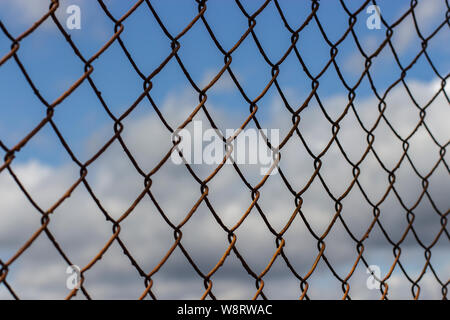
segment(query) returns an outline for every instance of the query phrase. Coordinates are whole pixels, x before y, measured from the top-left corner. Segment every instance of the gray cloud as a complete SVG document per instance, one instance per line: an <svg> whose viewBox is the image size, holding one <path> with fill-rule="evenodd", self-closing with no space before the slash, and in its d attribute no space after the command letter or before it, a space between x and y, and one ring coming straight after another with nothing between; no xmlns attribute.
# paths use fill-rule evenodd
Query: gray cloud
<svg viewBox="0 0 450 320"><path fill-rule="evenodd" d="M75 265L85 266L112 236L111 223L107 221L81 184L73 194L53 214L49 229ZM67 294L65 264L45 235L41 236L12 266L8 279L22 298L61 298ZM89 169L87 180L104 207L116 219L132 204L143 189L143 178L137 174L118 143L114 143ZM173 232L162 218L149 198L145 197L123 223L120 236L140 266L147 272L155 267L174 242ZM39 226L39 213L30 205L9 175L4 171L0 176L0 256L5 262ZM101 261L86 273L86 288L94 298L137 298L144 289L144 282L115 241ZM228 247L227 235L203 203L183 228L182 244L205 274L213 268ZM177 166L168 161L153 177L152 193L164 211L174 223L180 222L201 195L200 188L183 166ZM50 207L78 177L78 172L70 163L54 168L36 160L23 163L13 163L12 167L31 195L44 208ZM140 165L147 171L154 167L171 146L170 135L154 113L126 121L123 138ZM231 166L226 165L209 184L210 190L209 198L217 213L228 227L234 225L251 203L251 195ZM199 298L204 290L202 281L178 248L154 277L154 293L161 298ZM237 232L237 247L254 272L261 273L276 250L275 240L255 207ZM294 199L278 175L272 175L262 189L258 203L273 227L279 231L286 224L295 208ZM220 298L251 298L256 291L254 282L232 252L214 278L213 292ZM298 215L285 235L285 253L299 274L306 275L318 253L317 244ZM293 136L282 152L281 168L296 190L301 190L314 171L313 160L306 152L297 136ZM334 215L334 204L317 178L304 195L303 213L315 232L322 234ZM357 257L356 245L338 220L326 240L326 255L341 277L345 277ZM265 279L265 291L270 298L297 298L301 293L298 280L293 276L279 256ZM321 172L335 197L339 197L351 181L351 168L334 145L324 157ZM343 218L357 237L361 237L373 218L371 209L355 186L343 202ZM313 150L319 151L331 136L330 126L313 102L302 114L300 129ZM371 154L361 165L360 183L373 203L379 202L388 185L388 176ZM386 115L403 136L419 118L414 112L404 113L402 107L413 108L403 88L397 87L390 93ZM340 284L322 260L309 281L311 298L340 298L343 294ZM369 263L380 265L384 276L394 261L392 249L376 225L366 243L365 256ZM398 240L407 225L405 211L392 195L381 206L380 220L394 240ZM338 136L350 157L355 160L361 156L366 144L359 126L349 114ZM375 149L390 169L399 159L401 146L384 125L375 130ZM408 206L412 206L421 191L420 181L405 160L399 170L395 186ZM439 217L428 204L415 209L416 219L414 226L427 246L440 228ZM417 165L426 172L431 169L432 161L437 161L438 150L422 129L411 143ZM173 125L179 124L197 102L181 92L168 97L161 110L173 121ZM416 277L425 263L423 252L413 237L408 236L402 246L404 253L400 259ZM447 210L448 171L442 168L430 178L430 193L443 213ZM377 298L380 293L366 289L367 273L361 262L351 280L351 296L357 298ZM448 239L444 233L432 255L440 276L445 282L450 270ZM430 126L442 144L450 133L444 117L431 116L433 108L440 109L446 105L445 99L437 99L430 109ZM390 281L393 298L410 297L410 284L397 268ZM372 98L365 98L358 102L358 111L370 126L377 115L377 102ZM441 294L435 280L427 275L421 283L423 298L437 298ZM280 103L273 101L273 114L266 127L287 130L292 124L279 117ZM436 88L436 84L413 82L414 91L427 98ZM340 96L324 100L325 107L329 110L341 109L347 100ZM243 173L254 181L261 179L258 166L242 166ZM97 140L104 141L103 128L87 147L87 152L94 151ZM206 176L213 167L193 166L200 176ZM212 106L207 107L221 116L221 123L232 123L231 119ZM5 298L9 295L2 286L0 297Z"/></svg>

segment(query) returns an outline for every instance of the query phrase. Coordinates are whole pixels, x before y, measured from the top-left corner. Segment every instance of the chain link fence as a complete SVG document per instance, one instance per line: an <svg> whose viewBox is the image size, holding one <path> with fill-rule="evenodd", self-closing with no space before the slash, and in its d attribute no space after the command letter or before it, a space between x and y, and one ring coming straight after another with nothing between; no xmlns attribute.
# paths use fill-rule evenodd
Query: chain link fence
<svg viewBox="0 0 450 320"><path fill-rule="evenodd" d="M53 215L58 215L60 206L78 189L85 189L112 228L110 238L80 271L81 283L67 294L67 299L82 295L91 298L86 276L116 242L143 282L143 286L137 297L157 299L155 276L176 250L180 250L188 263L203 281L204 292L200 299L216 299L214 288L215 277L229 257L234 255L255 283L253 299L270 298L265 292L265 279L276 261L283 263L295 278L299 289L297 298L309 299L310 280L319 262L325 263L329 271L342 287L342 299L350 299L352 290L350 282L357 266L369 267L372 263L366 259L366 241L376 228L381 231L393 254L393 263L380 277L379 297L386 300L389 296L390 282L393 270L399 270L410 286L412 299L421 298L421 285L425 274L431 276L440 289L442 300L447 298L449 275L437 272L431 258L434 246L441 240L447 245L450 238L447 225L449 208L442 210L435 202L429 190L430 180L438 166L443 166L448 175L449 168L445 158L449 141L443 142L434 136L432 127L427 124L427 114L437 96L444 97L448 105L449 98L445 88L448 75L447 70L439 70L428 53L430 40L440 32L449 33L450 7L448 1L442 0L447 9L445 17L433 31L426 35L422 33L416 20L415 11L418 1L411 1L401 17L393 23L388 23L381 12L380 21L385 33L383 42L371 53L364 51L354 27L357 21L367 19L366 8L371 5L377 5L377 1L362 1L357 10L349 10L347 2L340 0L339 4L347 15L348 27L337 41L332 41L326 32L325 23L318 17L325 1L312 0L306 19L297 27L290 25L278 0L266 0L255 12L248 12L245 5L238 0L227 5L237 7L248 22L248 28L229 50L225 48L211 26L213 22L207 19L208 0L192 1L198 12L179 34L172 34L150 0L137 0L126 13L119 17L110 12L107 1L98 0L96 4L114 25L113 36L92 56L87 57L72 38L57 15L58 10L63 10L59 0L50 0L47 12L21 35L11 34L6 23L0 22L1 32L9 39L10 51L1 53L0 66L14 62L41 104L43 116L39 123L13 146L0 140L0 146L5 155L0 167L0 175L10 175L40 217L41 224L22 246L10 256L0 256L0 283L14 299L21 296L8 276L15 265L39 237L47 237L68 266L76 264L71 258L71 252L63 247L51 230ZM172 133L184 128L203 112L212 128L217 128L221 119L215 119L208 109L208 94L225 73L231 77L233 85L248 105L248 115L239 127L244 130L250 122L262 131L258 118L259 102L271 88L276 90L283 102L284 112L291 117L292 125L278 146L265 137L268 148L282 156L284 148L290 141L304 145L314 170L300 190L295 187L290 176L283 169L283 156L279 161L277 170L294 204L293 209L282 228L274 227L259 201L263 187L272 176L269 172L256 183L251 183L239 165L233 162L233 167L249 193L250 205L242 210L240 218L230 225L225 222L208 197L212 182L231 156L227 153L220 164L211 171L206 178L200 177L189 163L185 163L186 172L201 190L192 207L179 209L186 213L181 222L175 223L160 205L152 190L156 182L152 178L170 159L172 153L178 152L179 139L173 139L173 145L150 171L143 169L122 137L126 120L142 100L147 99L168 132ZM50 208L42 208L29 192L14 169L15 158L44 127L49 127L56 133L61 145L79 170L79 177ZM40 93L39 84L34 82L21 58L21 43L48 21L54 24L84 68L83 75L56 99L50 102ZM80 161L53 119L61 103L87 82L112 121L114 134L88 161ZM90 168L112 144L119 142L131 165L141 177L144 186L132 204L118 218L110 214L88 181ZM173 242L151 270L142 267L122 238L123 222L133 215L134 210L144 198L149 198L173 234ZM96 62L100 60L114 43L119 45L126 58L116 63L126 63L142 81L141 95L121 114L115 115L94 79ZM133 49L121 37L127 22L137 9L145 7L166 37L171 51L150 74L143 71L133 57ZM171 126L152 97L153 80L170 62L176 62L198 98L198 104L192 107L189 117L178 127ZM183 243L184 227L195 214L200 205L206 205L210 214L228 239L227 247L213 268L206 270L197 265L189 250ZM223 58L223 64L210 82L203 86L195 82L179 53L183 40L195 25L203 25L214 45ZM233 56L243 42L252 40L258 49L254 54L261 56L271 71L271 79L256 97L250 97L233 67ZM257 270L239 248L240 241L237 232L249 215L260 215L266 227L264 231L273 235L274 244L271 257L262 270ZM279 60L272 60L264 49L255 30L259 17L270 5L275 6L279 17L290 35L290 45ZM317 244L316 257L310 261L308 270L298 270L286 250L285 232L292 231L292 223L299 220L304 224ZM334 204L332 216L324 232L319 233L312 227L302 208L307 192L313 182L318 182ZM402 85L410 97L411 111L419 115L413 129L407 135L398 133L384 112L391 107L385 102L392 90ZM279 80L280 68L288 57L294 57L309 80L311 87L306 99L299 105L292 106ZM332 132L332 136L320 152L314 152L301 129L302 114L313 101L317 102ZM323 158L333 145L339 148L341 155L352 170L352 178L342 194L336 195L328 187L322 170ZM338 222L353 241L356 257L348 271L337 270L327 256L327 240ZM311 24L316 25L329 49L329 60L319 72L311 71L300 50L302 33ZM334 120L322 104L318 92L324 73L331 68L335 70L345 90L347 101L342 113ZM406 78L419 58L425 59L440 82L430 100L423 104L417 102ZM370 220L359 237L352 231L342 213L344 201L352 189L359 189L369 208ZM418 170L410 154L410 141L420 129L425 129L438 151L438 159L425 174ZM407 66L400 62L392 38L402 21L413 18L414 32L421 44L421 48ZM342 122L350 113L354 114L366 140L365 150L357 161L351 160L339 137ZM345 39L352 39L358 47L358 54L364 59L364 69L353 86L346 80L336 58ZM388 181L380 199L373 201L359 180L362 165L369 155L374 157ZM393 167L385 164L374 146L375 132L381 122L389 126L401 146L401 156ZM401 76L387 86L386 90L378 90L372 78L372 66L382 50L387 48L391 50ZM396 175L401 165L408 162L420 181L422 190L414 203L409 207L396 190ZM389 195L395 195L402 207L407 226L399 235L390 235L380 217L389 213L380 209ZM429 201L433 210L433 217L440 225L431 242L426 243L418 236L415 209L424 201ZM373 96L377 102L377 116L371 127L365 125L356 102L356 91L363 80L369 81ZM406 237L412 235L415 240L415 247L423 251L425 260L420 272L413 276L404 266L406 258L402 258L402 246ZM238 133L230 138L222 137L224 144L237 138Z"/></svg>

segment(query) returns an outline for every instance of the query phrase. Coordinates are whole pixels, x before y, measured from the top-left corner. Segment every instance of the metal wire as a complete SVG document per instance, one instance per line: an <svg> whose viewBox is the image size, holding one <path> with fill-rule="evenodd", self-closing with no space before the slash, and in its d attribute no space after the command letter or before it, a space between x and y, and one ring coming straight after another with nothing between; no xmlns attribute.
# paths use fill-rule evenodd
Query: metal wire
<svg viewBox="0 0 450 320"><path fill-rule="evenodd" d="M365 243L376 223L392 247L394 261L386 275L381 280L381 299L387 299L389 287L388 282L395 268L399 268L411 285L412 298L418 299L420 295L420 283L425 273L431 274L440 285L443 299L447 298L449 280L439 278L431 261L431 250L442 236L450 240L447 224L449 210L441 212L428 191L429 179L441 162L450 171L444 156L449 142L443 145L438 143L426 122L427 109L440 93L450 102L444 87L449 76L440 74L426 50L429 42L441 29L450 27L450 6L446 0L446 18L426 38L419 30L415 13L418 1L411 1L408 9L395 23L389 24L381 17L382 23L386 29L385 39L370 56L364 51L354 29L358 16L368 4L377 2L366 0L355 12L351 12L342 0L340 4L348 16L348 28L336 42L332 42L327 35L317 14L321 3L317 0L311 0L311 11L301 26L296 29L290 26L277 0L266 0L263 5L253 13L247 12L239 0L234 1L248 22L248 28L230 50L225 50L210 27L205 15L207 8L207 0L196 0L194 4L198 7L198 13L179 34L174 35L169 32L149 0L139 0L120 18L114 17L102 0L97 1L105 15L114 23L114 35L92 56L86 59L56 17L60 1L51 0L48 11L26 31L16 37L10 34L6 26L0 21L0 29L11 42L11 50L0 59L0 67L8 60L14 60L38 99L46 107L46 114L39 124L14 146L7 146L0 140L0 146L6 154L0 172L8 172L31 204L41 214L41 225L12 257L5 261L0 260L0 281L14 298L19 298L8 280L8 272L37 238L45 234L68 265L74 264L48 228L55 210L78 188L85 188L112 227L112 235L92 260L81 269L81 286L72 290L66 299L73 298L79 291L90 300L90 296L85 287L85 275L101 258L114 242L120 245L124 253L142 278L144 285L140 298L157 298L152 289L154 276L178 247L197 274L203 279L205 290L202 299L208 298L216 299L213 290L213 278L230 254L234 254L248 273L255 281L255 293L253 299L267 298L264 292L264 277L277 259L281 258L298 281L301 291L299 299L308 299L309 280L321 258L342 286L342 299L350 299L350 289L349 280L359 264L370 266L364 257ZM282 160L278 170L295 203L295 209L287 224L278 232L272 226L258 203L261 188L270 176L269 172L255 186L246 180L237 164L233 163L234 168L249 191L252 201L238 222L231 228L227 227L216 212L208 198L209 190L208 184L216 175L230 156L226 155L221 164L214 169L206 179L200 179L187 163L185 165L193 179L199 184L201 194L193 207L186 210L187 214L180 224L173 224L152 194L152 177L170 157L180 141L176 141L157 165L149 172L144 171L133 156L121 136L124 129L123 122L143 99L148 99L169 133L184 128L202 110L213 128L218 128L207 108L208 92L226 71L249 106L249 116L241 125L242 130L251 121L261 130L257 117L258 103L271 87L275 87L283 101L285 108L292 116L292 125L288 134L278 146L273 145L266 139L267 146L272 150L282 150L287 141L297 135L313 161L315 170L304 187L296 191L289 182L289 176L284 174ZM47 209L40 207L30 195L11 167L17 153L45 126L50 126L74 163L79 167L80 176L59 200ZM84 67L84 73L70 88L54 101L47 101L40 93L19 57L21 41L28 37L47 20L52 20ZM78 88L83 82L87 82L109 116L114 122L114 134L87 162L81 162L69 146L53 120L55 108ZM131 163L142 178L144 187L131 206L118 218L114 219L103 206L86 179L89 167L115 141L119 142ZM160 214L173 231L174 243L153 270L144 270L134 258L120 237L121 223L129 216L144 197L150 198ZM143 89L141 94L122 115L116 117L106 103L91 76L96 63L115 41L119 44L134 71L142 80ZM156 69L147 76L133 59L133 53L121 38L125 22L140 6L146 6L167 38L172 50ZM168 123L150 95L153 85L152 80L172 59L177 62L194 91L198 94L199 103L180 127L174 129ZM192 216L201 203L205 203L217 223L227 233L229 245L216 266L207 272L201 271L182 243L183 227ZM217 49L223 55L224 64L212 81L202 88L193 80L178 53L181 46L180 41L196 24L203 24ZM263 219L269 232L273 233L275 244L273 255L262 272L258 273L251 268L236 246L237 238L236 232L251 211L256 210ZM271 79L255 99L251 99L239 82L232 69L233 53L245 39L251 37L259 52L271 70ZM254 30L258 17L271 1L273 1L285 27L291 35L291 44L279 61L272 61L265 52ZM285 243L283 236L295 219L301 219L317 242L317 255L307 273L299 274L291 263L284 249ZM420 120L405 139L398 133L385 115L386 97L401 82L414 104L420 112ZM308 220L302 212L303 195L317 178L335 205L335 213L324 233L318 234L311 228ZM311 90L307 98L300 107L294 108L290 105L277 79L280 72L279 68L289 55L294 55L310 80ZM301 113L314 97L325 117L329 121L333 134L323 150L317 154L313 153L298 126L301 121ZM338 219L354 243L358 256L349 272L342 275L335 270L325 254L327 236ZM310 71L297 47L300 33L310 23L316 23L330 50L330 58L322 70L315 75ZM332 194L325 182L321 169L323 157L334 142L352 169L353 179L344 192L338 197ZM440 87L427 103L420 105L413 97L405 79L407 73L421 56L425 57L433 72L441 81ZM335 69L348 94L348 102L342 114L333 122L322 104L317 91L323 74L330 68ZM350 231L341 212L343 207L342 202L353 188L358 188L372 209L373 219L362 237L358 238ZM422 126L439 149L439 159L426 175L420 174L408 153L409 141L418 130ZM382 197L376 204L372 202L358 180L361 171L360 166L370 152L374 155L379 166L387 173L389 184ZM339 140L340 123L350 111L354 114L366 135L367 145L362 157L356 162L350 160ZM392 37L398 25L408 17L412 17L417 35L420 39L422 48L408 66L401 64L392 42ZM344 77L335 58L343 41L351 36L365 60L365 68L354 86L350 86ZM380 207L390 193L394 193L405 211L408 224L398 242L391 239L380 219ZM388 45L402 74L383 93L377 90L371 76L372 61ZM374 148L375 130L381 122L385 122L402 144L402 155L391 171L384 164ZM415 232L414 211L425 197L429 200L435 213L439 216L441 228L429 245L424 244ZM405 160L409 163L422 183L422 191L413 206L407 208L396 189L396 171ZM365 77L369 81L374 95L378 101L378 115L373 127L365 127L354 104L357 89ZM415 278L408 274L402 264L401 245L410 232L424 252L426 261L419 275Z"/></svg>

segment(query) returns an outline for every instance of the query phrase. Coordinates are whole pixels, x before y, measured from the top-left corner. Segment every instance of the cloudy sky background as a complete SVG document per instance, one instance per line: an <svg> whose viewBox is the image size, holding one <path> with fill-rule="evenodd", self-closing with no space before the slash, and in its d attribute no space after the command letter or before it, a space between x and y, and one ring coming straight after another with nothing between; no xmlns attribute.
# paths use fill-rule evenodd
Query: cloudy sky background
<svg viewBox="0 0 450 320"><path fill-rule="evenodd" d="M79 177L79 168L72 162L50 126L45 126L17 155L11 167L40 208L49 209ZM49 19L21 44L18 55L43 96L52 102L83 74L83 65ZM111 223L106 221L84 187L80 185L52 216L49 228L74 264L85 267L111 237ZM104 111L86 81L56 109L54 120L67 142L81 161L87 161L113 134L113 122ZM61 298L67 296L65 263L46 236L42 234L11 267L7 279L20 298ZM116 219L126 210L143 190L143 179L135 170L119 144L115 141L99 159L89 166L87 180L104 207ZM45 108L34 95L14 61L10 60L0 68L0 139L11 148L45 116ZM120 236L140 266L148 272L155 267L173 243L173 232L160 216L149 197L145 197L122 224ZM6 170L0 174L0 258L6 262L40 226L40 215L27 200ZM115 115L121 115L142 92L142 82L115 42L95 63L92 78ZM149 172L172 146L170 134L145 98L123 123L125 127L122 137L141 167ZM144 289L143 281L115 241L101 260L86 275L85 287L93 298L138 298ZM125 23L122 38L142 71L148 75L170 52L170 44L144 3ZM203 202L183 230L182 243L204 274L213 268L228 247L227 237ZM173 165L169 160L153 177L152 193L172 221L180 222L201 195L200 188L185 167ZM198 103L197 96L174 59L154 79L150 94L172 127L180 125ZM223 56L214 46L200 20L181 40L180 56L197 84L205 86L223 66ZM209 199L221 219L231 228L251 204L251 195L232 166L225 166L209 184ZM200 298L204 291L203 282L178 248L154 277L153 291L158 298ZM86 57L93 55L112 35L114 26L95 1L61 1L57 16L65 26L65 7L77 3L82 11L82 30L67 30ZM261 273L276 250L275 240L255 207L237 232L237 247L254 272ZM220 129L238 128L248 115L248 105L240 95L228 74L224 74L208 93L207 107ZM270 79L270 68L260 55L252 38L248 37L233 55L232 68L250 98L257 97ZM225 48L231 48L248 26L235 3L210 1L205 16ZM272 175L261 190L260 206L275 230L281 230L295 209L294 200L279 175ZM254 283L233 253L213 278L213 292L219 298L252 298L256 290ZM285 252L299 274L306 275L318 253L317 243L298 215L285 235ZM277 60L289 46L290 38L272 2L257 19L255 31L272 60ZM314 172L313 162L299 138L295 134L282 150L281 168L295 190L301 190ZM25 30L45 12L49 1L0 1L0 19L15 37ZM387 94L386 116L400 135L406 138L419 120L419 113L401 83ZM303 196L302 212L317 234L324 231L335 213L333 203L317 177ZM357 257L356 245L338 220L327 237L325 254L340 276L346 277ZM303 112L299 128L312 151L319 154L331 137L331 127L314 99ZM292 52L280 68L279 82L292 106L300 106L310 92L311 84ZM322 175L334 196L339 197L352 181L352 169L334 143L323 157ZM265 278L265 293L270 299L296 299L301 293L299 283L279 257ZM264 128L278 128L283 138L292 126L291 117L273 86L258 104L258 119ZM440 88L440 81L422 55L405 79L415 98L422 107ZM372 209L355 185L343 202L342 216L354 234L361 238L373 218ZM297 48L315 75L329 59L329 49L313 21L302 33ZM171 33L176 34L198 13L195 1L154 1L153 5ZM318 93L330 117L336 119L347 103L347 94L332 65L321 79ZM427 174L439 159L439 149L422 126L410 141L409 155L421 174ZM388 186L388 176L370 152L361 167L359 181L373 203L378 202ZM338 137L351 161L359 160L367 145L365 134L351 110L342 121ZM309 280L309 298L340 298L343 294L340 283L321 259ZM365 245L364 257L370 264L379 265L384 277L394 260L392 247L376 225ZM393 240L398 241L407 226L406 213L392 191L381 206L380 220ZM427 111L426 123L440 144L448 143L449 102L441 91ZM385 165L391 169L402 155L401 143L382 120L375 131L374 147ZM394 29L393 43L404 66L422 49L410 17ZM414 227L421 240L428 246L440 229L439 217L425 196L416 209ZM381 93L402 74L387 46L374 61L371 71L377 88ZM407 207L413 206L422 189L420 180L406 159L396 173L396 189ZM364 61L349 36L341 45L336 59L349 83L354 84L364 68ZM338 1L321 3L318 15L331 39L336 40L347 29L347 18ZM445 18L445 1L420 1L416 13L422 34L429 35ZM371 127L378 116L377 101L366 78L356 92L355 106L366 127ZM403 243L400 260L412 278L416 279L425 264L424 252L410 232ZM429 192L441 213L448 213L448 170L441 162L429 180ZM427 51L439 72L446 77L449 69L448 51L449 31L446 25L429 43ZM449 237L444 233L432 250L431 262L441 280L447 282L450 274ZM379 291L366 289L366 268L361 262L349 282L351 298L379 298ZM369 31L365 25L366 14L362 11L355 29L368 52L373 52L384 39L385 29ZM297 27L311 11L309 2L279 1L289 22ZM411 298L411 285L397 266L388 282L390 298ZM410 1L380 1L379 5L386 20L391 23L407 10ZM422 298L441 298L440 285L428 271L420 282ZM131 5L112 0L105 2L116 18L122 16ZM241 166L245 176L255 185L261 178L258 166ZM0 56L9 52L10 41L0 33ZM207 177L213 166L193 166L200 177ZM249 12L255 11L261 1L245 3ZM11 298L4 286L0 286L0 298ZM208 126L205 116L200 113L195 119ZM356 0L349 5L354 11L358 6Z"/></svg>

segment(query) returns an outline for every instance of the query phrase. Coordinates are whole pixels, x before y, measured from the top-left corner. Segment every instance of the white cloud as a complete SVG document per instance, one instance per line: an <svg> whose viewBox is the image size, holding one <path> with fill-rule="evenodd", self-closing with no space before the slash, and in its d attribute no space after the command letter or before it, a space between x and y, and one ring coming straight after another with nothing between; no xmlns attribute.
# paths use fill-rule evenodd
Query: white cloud
<svg viewBox="0 0 450 320"><path fill-rule="evenodd" d="M414 10L419 28L425 38L431 30L429 30L431 25L436 24L437 17L442 16L442 22L445 18L443 14L445 10L441 1L419 1L417 6ZM395 47L399 53L405 52L409 47L415 38L419 39L411 16L402 22L398 27L394 29L394 38Z"/></svg>
<svg viewBox="0 0 450 320"><path fill-rule="evenodd" d="M112 234L110 225L81 184L71 196L51 215L50 230L74 264L84 266L95 256ZM60 298L69 292L65 287L65 263L43 233L38 239L12 266L8 280L19 296L26 298ZM117 142L89 167L87 180L104 207L116 218L128 208L143 189L143 182ZM173 243L173 233L161 217L149 198L145 197L122 225L121 238L140 265L148 272L154 268ZM0 258L6 262L39 226L39 213L29 204L7 172L0 173ZM86 287L94 298L137 298L144 289L143 281L115 242L105 255L86 275ZM180 222L200 196L200 188L184 167L167 162L152 178L153 182L151 190L160 205L173 221ZM203 272L207 273L218 261L227 248L227 235L218 225L203 203L183 229L183 244ZM45 209L49 208L70 186L78 177L78 171L71 163L56 168L34 160L24 163L13 163L12 167L31 195ZM154 113L126 121L123 138L140 165L148 172L171 146L169 134ZM231 166L227 166L211 181L209 198L217 213L229 227L235 223L251 203L251 195ZM163 298L199 298L203 292L202 281L177 248L167 262L154 277L154 291ZM276 249L272 235L254 208L237 232L237 247L256 274L264 269ZM213 278L213 291L220 298L251 298L255 292L254 281L245 271L232 252L224 266ZM259 203L271 224L278 230L287 222L295 207L293 198L283 184L279 175L271 176L262 190ZM298 215L286 235L286 254L301 275L306 275L318 252L316 242ZM297 191L302 187L314 171L312 159L306 152L297 136L293 136L282 152L281 167ZM315 232L323 232L334 214L334 205L317 179L304 195L303 211ZM326 255L343 277L347 274L356 258L356 246L338 220L326 240ZM332 193L338 197L346 188L351 179L351 168L344 160L338 149L333 146L324 157L321 171ZM266 277L266 292L270 298L297 298L300 294L299 284L279 258ZM343 202L343 217L356 234L361 235L372 219L372 211L356 188ZM413 108L403 88L397 86L389 96L386 115L405 136L411 124L419 120L418 113L405 113L403 108ZM318 149L317 142L329 140L331 127L322 120L323 116L313 103L303 113L300 129L314 149ZM374 160L367 159L361 166L360 180L373 202L377 202L388 185L387 175ZM322 261L310 280L310 293L313 298L341 297L340 285ZM366 254L371 257L370 264L381 264L385 273L393 260L391 247L376 226L367 242ZM382 206L381 220L395 240L406 227L405 211L395 202ZM375 148L386 163L392 164L397 162L399 146L386 127L375 130ZM358 143L355 137L363 135L355 120L343 124L338 137L354 159L360 157L365 142ZM196 105L183 93L170 96L162 108L164 114L176 123ZM415 210L417 229L426 230L429 238L436 234L440 225L438 216L426 208ZM416 155L423 166L427 166L438 150L422 130ZM351 281L351 295L357 297L380 297L365 287L367 276L363 267ZM396 185L406 198L420 184L412 170L397 175ZM378 112L376 102L372 97L359 101L358 110L368 124L372 124ZM410 284L402 274L396 274L391 281L393 287L407 288L391 295L394 297L408 297ZM420 282L425 297L439 298L440 291L432 277ZM444 117L437 117L429 125L445 137L450 134ZM415 82L413 91L427 96L436 85ZM243 172L250 180L259 181L259 169L243 165ZM336 97L324 100L325 108L339 108L346 99ZM448 274L449 260L441 259L438 264L438 273L444 280ZM448 190L446 176L438 175L432 186ZM409 237L402 246L423 254L414 239ZM287 129L275 112L268 127ZM424 266L423 257L403 261L405 265ZM439 193L435 199L438 207L449 205L445 195ZM202 176L206 176L210 167L193 168ZM445 100L438 100L429 109L445 106ZM444 254L449 247L444 237L441 242ZM232 122L224 115L220 122ZM7 292L2 290L0 297L7 297Z"/></svg>
<svg viewBox="0 0 450 320"><path fill-rule="evenodd" d="M228 92L235 88L235 85L231 77L227 72L224 72L214 85L213 87L215 92ZM203 78L200 82L202 88L208 85L214 78L217 74L219 70L208 70L210 71L206 72ZM237 75L235 75L238 79L242 79L240 78L238 73Z"/></svg>
<svg viewBox="0 0 450 320"><path fill-rule="evenodd" d="M51 0L15 0L13 1L3 1L0 3L0 7L5 14L5 20L15 23L22 24L30 28L33 23L37 21L48 12L51 4ZM77 4L79 5L84 4L84 0L67 0L63 1L60 1L59 7L56 11L58 18L65 14L65 8L72 4ZM47 25L44 22L43 26Z"/></svg>
<svg viewBox="0 0 450 320"><path fill-rule="evenodd" d="M45 0L30 1L28 0L17 0L15 1L3 1L0 4L1 7L18 17L17 21L18 20L24 23L32 23L36 21L42 17L48 10L51 1Z"/></svg>
<svg viewBox="0 0 450 320"><path fill-rule="evenodd" d="M418 54L421 48L421 41L418 34L411 14L409 14L400 24L394 27L391 41L397 54L401 57L412 52L414 56ZM436 0L419 1L414 11L419 29L423 37L427 38L439 24L445 21L445 11L447 10L444 2ZM376 51L385 39L385 26L382 26L382 30L374 30L359 34L358 37L364 51L369 55ZM342 65L343 69L353 75L360 75L364 71L365 65L365 59L356 48L344 58ZM384 48L378 55L378 62L384 61L387 66L388 61L393 59L388 43ZM442 41L433 41L433 47L437 50L445 50L446 46L442 44L448 42L448 35L440 31L436 37L442 37ZM397 20L401 15L409 9L409 2L399 10L401 11L395 16ZM381 14L388 9L381 5ZM386 22L392 24L394 21L389 20ZM376 72L377 68L371 70Z"/></svg>

